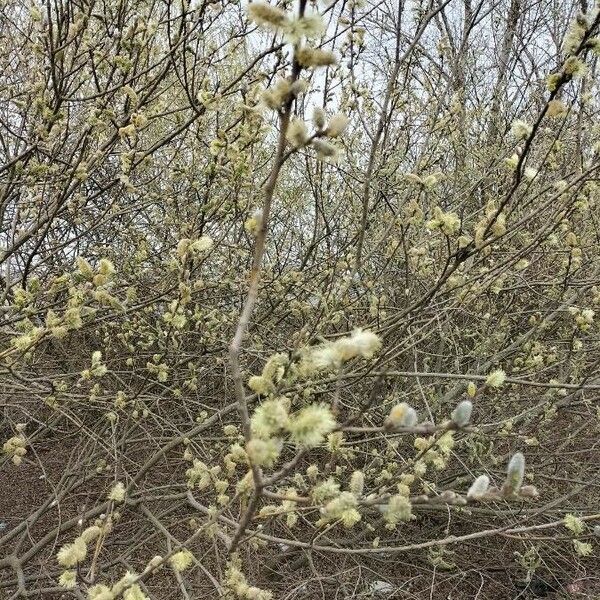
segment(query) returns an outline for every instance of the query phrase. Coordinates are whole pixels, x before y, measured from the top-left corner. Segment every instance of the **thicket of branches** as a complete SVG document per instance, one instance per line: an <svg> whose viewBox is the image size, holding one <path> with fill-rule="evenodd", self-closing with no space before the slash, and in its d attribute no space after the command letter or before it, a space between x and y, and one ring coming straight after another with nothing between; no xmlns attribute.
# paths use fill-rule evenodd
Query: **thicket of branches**
<svg viewBox="0 0 600 600"><path fill-rule="evenodd" d="M599 5L586 0L340 0L242 4L233 0L4 0L0 5L0 402L3 407L0 437L0 598L189 599L445 598L592 597L598 589L600 384L600 246Z"/></svg>

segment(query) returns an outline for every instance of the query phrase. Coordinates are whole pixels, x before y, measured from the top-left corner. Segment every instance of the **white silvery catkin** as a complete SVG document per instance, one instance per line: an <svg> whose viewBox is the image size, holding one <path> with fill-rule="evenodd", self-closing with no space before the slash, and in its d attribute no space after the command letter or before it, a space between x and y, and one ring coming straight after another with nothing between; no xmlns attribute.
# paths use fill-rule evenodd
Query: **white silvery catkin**
<svg viewBox="0 0 600 600"><path fill-rule="evenodd" d="M289 22L285 11L275 6L273 6L265 2L254 2L249 5L247 10L249 18L258 25L266 29L273 30L277 30L283 27Z"/></svg>
<svg viewBox="0 0 600 600"><path fill-rule="evenodd" d="M536 487L532 485L524 485L526 486L522 486L519 493L521 497L530 498L536 498L540 495Z"/></svg>
<svg viewBox="0 0 600 600"><path fill-rule="evenodd" d="M298 119L293 119L290 124L287 133L287 137L291 144L295 147L299 147L304 146L308 142L309 138L308 131L305 124L302 120Z"/></svg>
<svg viewBox="0 0 600 600"><path fill-rule="evenodd" d="M418 417L416 411L411 406L404 402L402 402L394 406L391 410L386 420L386 423L393 427L411 427L417 424Z"/></svg>
<svg viewBox="0 0 600 600"><path fill-rule="evenodd" d="M509 463L507 471L507 477L503 486L503 492L510 495L518 493L524 480L525 462L524 455L518 451L512 457Z"/></svg>
<svg viewBox="0 0 600 600"><path fill-rule="evenodd" d="M467 498L469 499L478 500L485 496L488 490L490 481L488 475L481 475L477 477L470 487L467 493Z"/></svg>
<svg viewBox="0 0 600 600"><path fill-rule="evenodd" d="M335 65L337 62L337 56L331 51L327 50L323 50L316 48L304 47L297 50L295 57L299 65L306 68L313 67L322 67Z"/></svg>
<svg viewBox="0 0 600 600"><path fill-rule="evenodd" d="M462 400L456 407L452 413L451 416L452 421L459 427L464 427L469 424L471 417L473 406L472 402L469 400Z"/></svg>
<svg viewBox="0 0 600 600"><path fill-rule="evenodd" d="M312 120L315 127L319 131L324 129L326 121L326 115L324 109L320 107L315 107L313 111Z"/></svg>
<svg viewBox="0 0 600 600"><path fill-rule="evenodd" d="M345 114L338 113L331 118L327 128L326 133L329 137L334 138L339 137L343 133L347 126L349 122L348 118Z"/></svg>
<svg viewBox="0 0 600 600"><path fill-rule="evenodd" d="M317 156L319 159L328 158L334 158L337 154L337 150L335 146L323 140L319 139L315 139L312 141L312 145L317 152Z"/></svg>

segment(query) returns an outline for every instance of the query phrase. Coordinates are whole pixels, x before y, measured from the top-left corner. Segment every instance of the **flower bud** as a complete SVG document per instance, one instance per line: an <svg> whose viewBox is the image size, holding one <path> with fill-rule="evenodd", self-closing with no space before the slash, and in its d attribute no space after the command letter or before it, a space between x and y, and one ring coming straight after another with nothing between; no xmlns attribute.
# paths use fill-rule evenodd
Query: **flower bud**
<svg viewBox="0 0 600 600"><path fill-rule="evenodd" d="M464 427L469 424L472 412L473 406L471 400L462 400L456 407L452 413L451 418L454 424L455 424L459 427Z"/></svg>
<svg viewBox="0 0 600 600"><path fill-rule="evenodd" d="M507 471L507 476L502 489L504 495L513 495L518 493L521 488L524 476L525 464L525 460L523 454L517 451L512 457L509 463Z"/></svg>
<svg viewBox="0 0 600 600"><path fill-rule="evenodd" d="M392 408L386 420L386 425L390 427L412 427L417 424L418 417L416 411L411 406L404 402L400 403Z"/></svg>
<svg viewBox="0 0 600 600"><path fill-rule="evenodd" d="M479 500L484 497L488 490L490 481L488 475L482 475L477 477L470 487L467 493L467 498L474 500Z"/></svg>
<svg viewBox="0 0 600 600"><path fill-rule="evenodd" d="M525 485L527 486L522 486L520 490L520 494L522 497L531 498L536 498L540 495L536 487L532 485Z"/></svg>
<svg viewBox="0 0 600 600"><path fill-rule="evenodd" d="M314 125L316 129L320 131L320 130L324 129L326 120L325 122L326 117L325 112L322 107L315 107L313 111L312 120Z"/></svg>
<svg viewBox="0 0 600 600"><path fill-rule="evenodd" d="M349 123L349 119L344 114L338 113L331 118L327 128L326 133L329 137L334 138L339 137L344 131Z"/></svg>

